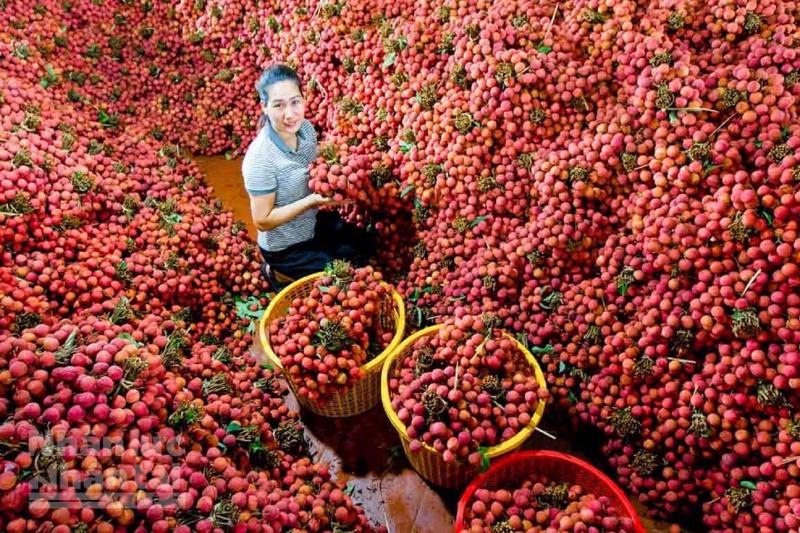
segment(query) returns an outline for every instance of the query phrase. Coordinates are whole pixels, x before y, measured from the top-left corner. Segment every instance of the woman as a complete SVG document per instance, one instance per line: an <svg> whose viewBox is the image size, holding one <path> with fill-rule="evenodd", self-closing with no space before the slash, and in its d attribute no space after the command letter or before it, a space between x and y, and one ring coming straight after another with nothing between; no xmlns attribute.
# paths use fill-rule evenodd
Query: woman
<svg viewBox="0 0 800 533"><path fill-rule="evenodd" d="M338 206L333 200L311 192L308 185L310 164L317 156L317 134L311 123L305 119L305 105L300 78L294 70L278 63L265 70L256 84L262 107L259 133L249 146L244 158L242 170L245 186L250 198L252 218L258 230L258 243L265 261L264 272L275 289L289 281L324 269L325 265L333 259L348 259L357 264L365 262L374 245L374 236L344 224L335 211L320 211L321 208L332 208Z"/></svg>

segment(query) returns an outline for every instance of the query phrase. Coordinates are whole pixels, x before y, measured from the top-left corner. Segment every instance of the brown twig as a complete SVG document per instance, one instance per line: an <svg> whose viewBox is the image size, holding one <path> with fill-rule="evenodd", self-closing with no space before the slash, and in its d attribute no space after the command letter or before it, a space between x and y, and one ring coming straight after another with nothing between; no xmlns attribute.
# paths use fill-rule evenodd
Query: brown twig
<svg viewBox="0 0 800 533"><path fill-rule="evenodd" d="M688 364L696 364L696 361L685 359L670 357L666 358L670 361L677 361L681 363Z"/></svg>
<svg viewBox="0 0 800 533"><path fill-rule="evenodd" d="M548 26L545 33L544 38L543 36L542 41L545 41L549 36L549 34L553 26L556 15L560 4L557 4L555 7Z"/></svg>
<svg viewBox="0 0 800 533"><path fill-rule="evenodd" d="M761 271L760 267L750 279L746 285L744 289L740 295L742 297L746 294L753 284L758 276L762 273L762 269Z"/></svg>

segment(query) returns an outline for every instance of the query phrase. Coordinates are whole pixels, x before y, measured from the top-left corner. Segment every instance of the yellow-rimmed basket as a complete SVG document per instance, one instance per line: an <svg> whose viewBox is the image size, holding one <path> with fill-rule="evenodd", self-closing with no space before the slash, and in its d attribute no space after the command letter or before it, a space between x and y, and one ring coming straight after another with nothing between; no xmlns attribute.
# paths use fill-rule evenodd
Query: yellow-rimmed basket
<svg viewBox="0 0 800 533"><path fill-rule="evenodd" d="M419 452L413 453L409 447L411 440L408 436L406 427L400 420L391 405L391 394L389 388L389 378L397 362L402 360L411 353L414 345L419 339L436 334L444 326L440 324L428 327L417 332L403 341L388 357L381 373L381 396L384 409L390 421L400 436L402 446L411 465L419 474L430 482L441 487L452 489L461 489L480 472L473 466L464 462L446 463L439 452L425 443ZM546 402L540 401L528 425L510 439L496 446L488 448L486 454L490 460L517 449L532 433L543 417ZM546 380L534 356L512 336L505 332L506 337L513 341L527 362L533 369L535 377L540 387L547 387Z"/></svg>
<svg viewBox="0 0 800 533"><path fill-rule="evenodd" d="M287 375L286 380L301 406L320 416L338 418L353 416L364 412L377 405L380 400L380 372L384 362L388 356L400 343L403 337L405 328L405 305L399 293L388 285L383 283L390 290L391 298L381 302L379 310L380 315L393 321L395 332L390 344L377 356L362 367L366 375L347 390L336 392L324 402L313 401L298 394L296 386ZM325 274L321 272L301 278L284 288L269 304L260 321L261 345L270 363L278 369L283 370L280 359L271 347L269 327L273 320L287 314L293 300L309 296L315 282Z"/></svg>

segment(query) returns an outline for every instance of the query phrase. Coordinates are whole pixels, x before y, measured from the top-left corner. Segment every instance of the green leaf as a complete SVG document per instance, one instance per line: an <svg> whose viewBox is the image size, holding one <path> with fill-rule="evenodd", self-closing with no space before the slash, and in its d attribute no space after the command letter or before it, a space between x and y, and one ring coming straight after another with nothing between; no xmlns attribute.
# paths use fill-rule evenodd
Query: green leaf
<svg viewBox="0 0 800 533"><path fill-rule="evenodd" d="M382 68L387 68L391 66L395 63L396 59L396 53L394 52L390 52L392 53L387 54L382 64Z"/></svg>
<svg viewBox="0 0 800 533"><path fill-rule="evenodd" d="M756 486L754 482L747 480L745 480L740 482L740 486L751 490L756 490Z"/></svg>
<svg viewBox="0 0 800 533"><path fill-rule="evenodd" d="M251 320L246 330L246 332L252 335L253 334L254 334L256 327L256 322L255 320Z"/></svg>
<svg viewBox="0 0 800 533"><path fill-rule="evenodd" d="M133 336L131 334L127 333L122 333L117 337L124 340L125 340L129 342L138 348L142 347L144 345L143 344L135 340Z"/></svg>
<svg viewBox="0 0 800 533"><path fill-rule="evenodd" d="M249 316L250 310L248 305L245 301L237 299L235 302L235 307L237 316L241 318L245 318L245 317Z"/></svg>
<svg viewBox="0 0 800 533"><path fill-rule="evenodd" d="M40 85L45 89L58 84L58 77L52 66L48 64L45 68L46 73L45 76L40 79Z"/></svg>
<svg viewBox="0 0 800 533"><path fill-rule="evenodd" d="M478 216L469 223L469 228L472 229L476 227L477 225L483 221L485 221L487 217L485 216Z"/></svg>
<svg viewBox="0 0 800 533"><path fill-rule="evenodd" d="M268 362L264 362L261 364L261 368L272 371L273 370L275 369L274 365Z"/></svg>
<svg viewBox="0 0 800 533"><path fill-rule="evenodd" d="M227 425L226 430L229 433L237 433L241 431L242 427L238 422L232 421Z"/></svg>
<svg viewBox="0 0 800 533"><path fill-rule="evenodd" d="M489 468L490 464L490 459L488 455L488 448L484 447L479 447L478 450L481 456L481 461L480 470L481 472L485 471Z"/></svg>
<svg viewBox="0 0 800 533"><path fill-rule="evenodd" d="M678 120L678 118L677 111L671 109L668 113L668 119L670 123L675 124Z"/></svg>
<svg viewBox="0 0 800 533"><path fill-rule="evenodd" d="M414 186L412 185L407 185L407 186L403 188L400 192L400 198L405 198L408 194L414 190Z"/></svg>
<svg viewBox="0 0 800 533"><path fill-rule="evenodd" d="M100 109L98 112L98 121L104 126L110 128L114 128L118 126L119 122L119 117L114 113L110 114L104 110Z"/></svg>
<svg viewBox="0 0 800 533"><path fill-rule="evenodd" d="M516 338L518 342L524 346L524 347L529 348L529 342L527 336L524 332L520 332L516 334Z"/></svg>
<svg viewBox="0 0 800 533"><path fill-rule="evenodd" d="M164 216L164 219L168 224L173 225L180 223L182 221L182 217L180 214L176 213L172 213L172 214Z"/></svg>
<svg viewBox="0 0 800 533"><path fill-rule="evenodd" d="M773 216L767 208L763 207L759 209L759 213L767 222L768 226L773 226Z"/></svg>
<svg viewBox="0 0 800 533"><path fill-rule="evenodd" d="M348 484L342 492L348 496L352 496L355 490L355 485Z"/></svg>
<svg viewBox="0 0 800 533"><path fill-rule="evenodd" d="M235 308L237 316L241 319L249 318L257 320L260 319L265 309L259 309L255 311L251 310L250 306L254 304L258 305L259 301L255 296L251 296L246 301L238 297L235 300Z"/></svg>
<svg viewBox="0 0 800 533"><path fill-rule="evenodd" d="M220 442L217 443L217 448L218 448L224 453L228 452L227 451L227 446L224 445L224 443Z"/></svg>
<svg viewBox="0 0 800 533"><path fill-rule="evenodd" d="M414 144L411 144L404 141L399 142L400 151L405 154L411 151L415 146Z"/></svg>
<svg viewBox="0 0 800 533"><path fill-rule="evenodd" d="M569 401L573 404L577 404L577 398L574 393L573 391L569 391L568 396Z"/></svg>
<svg viewBox="0 0 800 533"><path fill-rule="evenodd" d="M561 361L560 360L557 373L560 374L561 374L565 373L567 369L567 365L565 362Z"/></svg>
<svg viewBox="0 0 800 533"><path fill-rule="evenodd" d="M389 457L392 459L400 459L404 456L404 452L402 446L400 445L395 445L390 448L389 453Z"/></svg>
<svg viewBox="0 0 800 533"><path fill-rule="evenodd" d="M755 147L760 149L763 145L763 142L760 140L756 140L754 143Z"/></svg>
<svg viewBox="0 0 800 533"><path fill-rule="evenodd" d="M550 53L552 51L552 47L542 44L537 47L537 51L541 53L546 54Z"/></svg>
<svg viewBox="0 0 800 533"><path fill-rule="evenodd" d="M530 348L529 351L534 355L549 354L553 353L554 349L552 345L549 344L543 347L539 347L535 346Z"/></svg>

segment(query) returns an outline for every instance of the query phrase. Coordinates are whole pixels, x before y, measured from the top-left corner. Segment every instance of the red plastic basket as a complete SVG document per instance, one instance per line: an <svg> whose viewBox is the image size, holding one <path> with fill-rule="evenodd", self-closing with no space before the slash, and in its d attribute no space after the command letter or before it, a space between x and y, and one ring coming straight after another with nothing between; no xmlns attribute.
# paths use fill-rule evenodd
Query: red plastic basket
<svg viewBox="0 0 800 533"><path fill-rule="evenodd" d="M523 478L541 475L550 479L580 485L588 492L609 498L621 517L629 517L633 522L634 533L647 533L639 517L632 504L621 489L603 473L588 463L574 456L554 451L536 450L516 452L499 459L490 466L488 470L477 477L469 484L459 501L455 523L455 533L460 533L468 528L464 521L466 508L476 490L480 488L494 490L522 482Z"/></svg>

